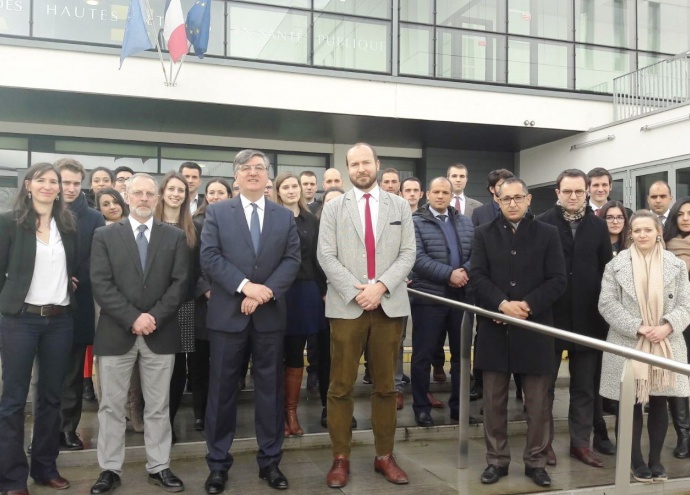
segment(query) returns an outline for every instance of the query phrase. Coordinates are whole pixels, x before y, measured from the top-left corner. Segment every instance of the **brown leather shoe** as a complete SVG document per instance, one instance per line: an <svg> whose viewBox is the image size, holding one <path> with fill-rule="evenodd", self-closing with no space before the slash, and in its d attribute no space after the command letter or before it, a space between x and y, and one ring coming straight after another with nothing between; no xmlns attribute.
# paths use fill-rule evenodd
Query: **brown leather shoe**
<svg viewBox="0 0 690 495"><path fill-rule="evenodd" d="M55 490L62 490L66 489L70 487L70 482L62 477L58 476L58 477L53 479L41 481L36 481L36 483L41 485L46 486Z"/></svg>
<svg viewBox="0 0 690 495"><path fill-rule="evenodd" d="M347 485L349 475L350 467L349 459L343 455L336 455L331 468L327 474L326 478L327 484L330 488L341 488Z"/></svg>
<svg viewBox="0 0 690 495"><path fill-rule="evenodd" d="M374 468L376 472L383 474L387 481L396 484L407 484L409 481L406 474L397 464L393 455L394 454L388 454L380 459L376 456L374 463Z"/></svg>
<svg viewBox="0 0 690 495"><path fill-rule="evenodd" d="M437 399L430 393L429 394L428 392L427 397L430 402L432 408L443 408L445 404L441 401Z"/></svg>
<svg viewBox="0 0 690 495"><path fill-rule="evenodd" d="M403 393L401 392L397 392L396 401L396 409L399 410L403 409L404 405L404 400Z"/></svg>
<svg viewBox="0 0 690 495"><path fill-rule="evenodd" d="M546 452L547 456L547 462L546 464L550 466L556 466L557 464L557 459L554 451L551 445L549 445Z"/></svg>
<svg viewBox="0 0 690 495"><path fill-rule="evenodd" d="M442 366L438 367L434 366L433 369L433 380L436 382L445 382L447 381L447 377L445 372Z"/></svg>
<svg viewBox="0 0 690 495"><path fill-rule="evenodd" d="M599 468L603 467L603 462L593 454L593 452L587 447L576 448L571 446L570 449L570 456L573 457L590 466Z"/></svg>
<svg viewBox="0 0 690 495"><path fill-rule="evenodd" d="M12 490L5 492L1 492L7 495L30 495L28 489L24 488L26 489Z"/></svg>

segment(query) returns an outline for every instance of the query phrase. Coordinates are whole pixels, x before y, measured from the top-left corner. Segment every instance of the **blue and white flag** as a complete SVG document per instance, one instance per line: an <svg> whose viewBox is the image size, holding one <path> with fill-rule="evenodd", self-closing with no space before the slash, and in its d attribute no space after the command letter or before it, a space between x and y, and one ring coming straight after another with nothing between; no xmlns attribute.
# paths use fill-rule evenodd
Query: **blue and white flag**
<svg viewBox="0 0 690 495"><path fill-rule="evenodd" d="M197 0L188 12L186 22L186 31L188 41L193 45L195 53L199 58L202 58L208 47L210 27L211 0Z"/></svg>
<svg viewBox="0 0 690 495"><path fill-rule="evenodd" d="M123 40L120 59L120 69L125 58L136 53L154 48L147 33L146 21L148 18L143 0L130 0L130 2Z"/></svg>

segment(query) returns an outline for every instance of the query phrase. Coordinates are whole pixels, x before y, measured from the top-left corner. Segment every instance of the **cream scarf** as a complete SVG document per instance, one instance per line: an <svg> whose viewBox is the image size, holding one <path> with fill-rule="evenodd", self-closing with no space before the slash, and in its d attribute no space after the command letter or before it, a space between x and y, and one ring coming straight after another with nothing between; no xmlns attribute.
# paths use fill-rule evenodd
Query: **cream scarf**
<svg viewBox="0 0 690 495"><path fill-rule="evenodd" d="M689 272L690 272L690 236L684 237L679 236L668 241L667 245L667 249L677 256L679 258L684 261Z"/></svg>
<svg viewBox="0 0 690 495"><path fill-rule="evenodd" d="M661 242L656 242L654 247L647 255L643 255L634 244L630 248L633 278L643 325L648 326L659 326L663 313L663 248ZM651 392L658 392L673 385L674 375L668 370L633 360L632 363L636 386L636 395L637 403L648 403ZM673 355L668 338L656 344L651 342L644 336L640 335L635 348L640 351L661 357L673 359Z"/></svg>

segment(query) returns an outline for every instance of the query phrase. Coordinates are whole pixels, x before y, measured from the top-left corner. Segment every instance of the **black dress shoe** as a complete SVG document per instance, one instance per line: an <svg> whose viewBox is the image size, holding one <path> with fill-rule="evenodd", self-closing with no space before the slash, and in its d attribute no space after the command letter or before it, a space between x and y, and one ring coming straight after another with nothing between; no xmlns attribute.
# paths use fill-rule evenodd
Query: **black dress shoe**
<svg viewBox="0 0 690 495"><path fill-rule="evenodd" d="M669 479L666 472L664 466L659 463L655 464L649 466L652 476L653 481L665 481Z"/></svg>
<svg viewBox="0 0 690 495"><path fill-rule="evenodd" d="M90 491L91 495L101 495L111 493L115 489L121 485L120 476L112 471L107 470L102 472L96 482L92 487Z"/></svg>
<svg viewBox="0 0 690 495"><path fill-rule="evenodd" d="M634 479L640 482L645 483L653 483L653 476L652 472L646 464L642 464L632 468L631 471Z"/></svg>
<svg viewBox="0 0 690 495"><path fill-rule="evenodd" d="M432 427L434 426L434 422L432 417L431 416L428 412L423 412L416 416L415 420L417 425L421 427Z"/></svg>
<svg viewBox="0 0 690 495"><path fill-rule="evenodd" d="M614 445L607 436L600 435L596 433L593 436L593 446L594 450L606 455L612 455L616 453L616 449Z"/></svg>
<svg viewBox="0 0 690 495"><path fill-rule="evenodd" d="M323 428L327 428L328 427L327 420L327 409L324 407L323 406L321 414L320 423Z"/></svg>
<svg viewBox="0 0 690 495"><path fill-rule="evenodd" d="M356 418L353 415L351 422L351 428L353 429L357 429L358 425Z"/></svg>
<svg viewBox="0 0 690 495"><path fill-rule="evenodd" d="M551 485L551 480L549 476L544 468L531 468L525 467L525 475L531 478L535 484L541 487L546 487Z"/></svg>
<svg viewBox="0 0 690 495"><path fill-rule="evenodd" d="M76 451L85 449L83 443L79 437L75 432L60 432L60 445L63 449L71 451Z"/></svg>
<svg viewBox="0 0 690 495"><path fill-rule="evenodd" d="M168 492L179 492L184 490L184 484L178 477L174 475L170 469L165 469L157 473L148 475L148 483L153 485L160 486L164 490Z"/></svg>
<svg viewBox="0 0 690 495"><path fill-rule="evenodd" d="M194 423L194 430L197 431L204 431L205 427L205 424L204 419L196 419Z"/></svg>
<svg viewBox="0 0 690 495"><path fill-rule="evenodd" d="M500 478L508 475L508 468L495 465L489 465L484 471L481 476L480 480L482 484L492 484L497 482Z"/></svg>
<svg viewBox="0 0 690 495"><path fill-rule="evenodd" d="M205 483L204 487L207 494L212 495L216 495L221 493L224 491L227 480L227 471L211 471Z"/></svg>
<svg viewBox="0 0 690 495"><path fill-rule="evenodd" d="M404 385L409 385L409 384L411 380L409 376L405 374L404 373L401 380Z"/></svg>
<svg viewBox="0 0 690 495"><path fill-rule="evenodd" d="M259 476L260 478L267 481L270 487L276 489L288 489L288 482L286 478L280 470L276 462L271 464L259 470Z"/></svg>

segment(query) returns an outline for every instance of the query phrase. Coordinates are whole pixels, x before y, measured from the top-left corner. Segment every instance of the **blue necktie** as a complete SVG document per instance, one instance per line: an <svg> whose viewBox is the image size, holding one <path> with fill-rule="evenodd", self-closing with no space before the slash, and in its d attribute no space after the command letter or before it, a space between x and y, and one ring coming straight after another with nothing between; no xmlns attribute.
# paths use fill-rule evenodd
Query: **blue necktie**
<svg viewBox="0 0 690 495"><path fill-rule="evenodd" d="M136 238L136 242L138 249L141 263L142 271L145 271L146 260L147 254L148 244L148 240L146 239L145 232L148 228L146 224L141 224L137 229L139 233Z"/></svg>
<svg viewBox="0 0 690 495"><path fill-rule="evenodd" d="M253 210L251 215L250 226L250 232L254 248L255 254L258 254L260 239L261 230L257 207L256 203L251 203Z"/></svg>
<svg viewBox="0 0 690 495"><path fill-rule="evenodd" d="M442 214L441 214L437 216L437 218L441 223L445 223L447 216L448 215Z"/></svg>

